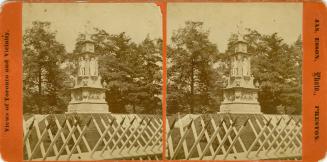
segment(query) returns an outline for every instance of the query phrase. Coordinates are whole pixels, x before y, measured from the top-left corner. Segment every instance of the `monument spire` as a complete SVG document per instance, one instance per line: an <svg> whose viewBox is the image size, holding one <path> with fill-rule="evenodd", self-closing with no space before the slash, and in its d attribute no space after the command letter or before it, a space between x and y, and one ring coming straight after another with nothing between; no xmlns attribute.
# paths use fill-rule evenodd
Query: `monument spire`
<svg viewBox="0 0 327 162"><path fill-rule="evenodd" d="M91 31L92 29L91 24L89 19L84 26L85 34L84 32L85 36L85 41L91 41Z"/></svg>
<svg viewBox="0 0 327 162"><path fill-rule="evenodd" d="M238 41L244 41L244 35L245 31L244 33L243 21L240 21L239 24L236 25L237 31L237 37Z"/></svg>

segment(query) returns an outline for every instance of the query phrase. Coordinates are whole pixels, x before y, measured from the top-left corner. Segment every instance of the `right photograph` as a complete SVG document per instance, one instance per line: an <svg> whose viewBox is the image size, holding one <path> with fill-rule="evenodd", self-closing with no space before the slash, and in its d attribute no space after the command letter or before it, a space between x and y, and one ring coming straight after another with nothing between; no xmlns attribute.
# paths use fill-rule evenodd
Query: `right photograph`
<svg viewBox="0 0 327 162"><path fill-rule="evenodd" d="M302 160L302 154L302 17L302 3L179 3L168 3L167 10L168 15L167 22L167 93L166 158L172 160Z"/></svg>

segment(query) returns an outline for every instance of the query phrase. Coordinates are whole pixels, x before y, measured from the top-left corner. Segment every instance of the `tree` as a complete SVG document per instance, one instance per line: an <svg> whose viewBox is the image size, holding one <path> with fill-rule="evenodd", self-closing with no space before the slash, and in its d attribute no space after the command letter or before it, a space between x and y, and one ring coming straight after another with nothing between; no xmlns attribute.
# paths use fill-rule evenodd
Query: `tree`
<svg viewBox="0 0 327 162"><path fill-rule="evenodd" d="M174 32L172 38L171 36L172 43L168 51L168 56L170 63L168 71L168 112L173 113L179 110L188 109L191 113L195 113L195 107L208 106L212 104L212 98L211 91L214 86L214 73L213 64L215 63L218 52L216 45L210 42L208 38L210 32L203 30L203 22L198 22L186 21L185 27L181 28Z"/></svg>
<svg viewBox="0 0 327 162"><path fill-rule="evenodd" d="M161 100L160 96L162 87L162 69L161 71L162 65L162 40L158 39L152 41L148 35L144 40L138 47L137 53L138 53L142 63L140 64L138 69L136 73L140 75L138 78L140 82L141 91L140 91L135 94L131 94L137 99L137 103L143 107L144 107L144 112L161 112Z"/></svg>
<svg viewBox="0 0 327 162"><path fill-rule="evenodd" d="M23 75L24 103L24 112L47 113L58 110L55 108L64 109L60 111L64 111L66 106L64 100L59 93L64 93L61 91L63 88L63 81L66 76L62 69L60 69L60 65L63 61L65 56L65 49L63 45L56 40L56 32L50 30L50 22L44 22L36 21L32 23L32 27L26 29L23 38Z"/></svg>

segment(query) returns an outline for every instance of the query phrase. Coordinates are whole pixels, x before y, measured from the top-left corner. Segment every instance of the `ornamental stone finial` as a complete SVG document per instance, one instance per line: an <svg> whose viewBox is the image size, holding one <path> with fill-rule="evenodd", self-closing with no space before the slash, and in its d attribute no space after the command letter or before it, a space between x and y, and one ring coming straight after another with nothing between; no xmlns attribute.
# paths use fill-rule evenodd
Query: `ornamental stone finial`
<svg viewBox="0 0 327 162"><path fill-rule="evenodd" d="M245 31L244 33L243 21L240 21L239 24L236 25L237 29L237 39L240 41L244 41L244 35Z"/></svg>
<svg viewBox="0 0 327 162"><path fill-rule="evenodd" d="M91 40L91 31L92 29L90 21L88 20L85 25L84 27L85 29L84 28L85 32L85 40Z"/></svg>

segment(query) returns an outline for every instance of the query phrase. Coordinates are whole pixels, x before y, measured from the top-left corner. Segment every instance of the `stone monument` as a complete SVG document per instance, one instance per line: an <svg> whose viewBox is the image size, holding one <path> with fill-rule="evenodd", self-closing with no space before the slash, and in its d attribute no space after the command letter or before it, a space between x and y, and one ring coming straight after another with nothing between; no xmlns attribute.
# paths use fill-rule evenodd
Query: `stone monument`
<svg viewBox="0 0 327 162"><path fill-rule="evenodd" d="M68 106L68 113L76 112L77 113L109 113L109 108L107 103L105 100L105 92L106 90L103 85L106 83L101 83L101 77L98 71L98 54L95 53L94 42L90 39L90 35L86 33L85 38L81 43L82 48L80 53L78 55L78 59L77 64L78 69L77 76L73 76L73 87L71 90L71 100Z"/></svg>
<svg viewBox="0 0 327 162"><path fill-rule="evenodd" d="M220 107L220 112L237 113L249 113L253 114L257 113L261 113L261 109L258 100L258 85L253 82L254 78L251 74L251 54L247 51L248 44L243 40L243 36L240 34L238 34L238 40L233 44L232 51L229 55L230 67L230 76L226 80L224 84L223 93L223 101Z"/></svg>

